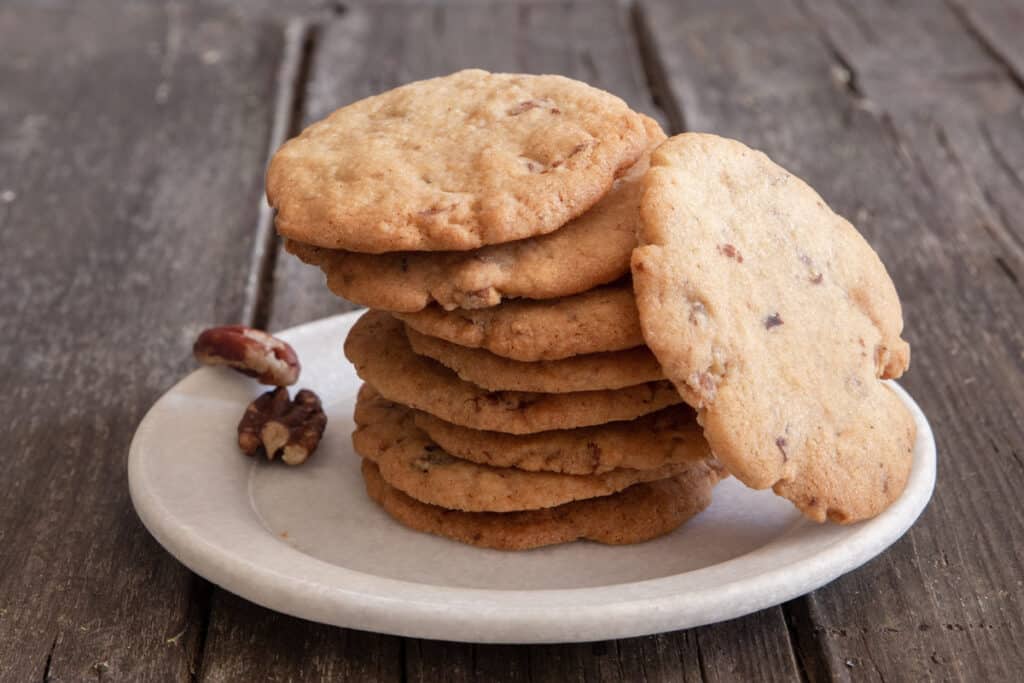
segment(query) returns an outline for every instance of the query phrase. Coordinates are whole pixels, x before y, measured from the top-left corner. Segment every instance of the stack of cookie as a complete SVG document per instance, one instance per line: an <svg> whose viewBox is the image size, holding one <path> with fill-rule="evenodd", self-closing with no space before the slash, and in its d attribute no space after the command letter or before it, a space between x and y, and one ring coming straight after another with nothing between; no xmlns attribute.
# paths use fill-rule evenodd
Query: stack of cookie
<svg viewBox="0 0 1024 683"><path fill-rule="evenodd" d="M468 72L411 84L341 109L277 151L267 175L268 195L288 250L324 271L332 292L372 309L355 324L344 347L364 382L356 407L354 440L370 496L406 526L489 548L523 549L584 538L606 543L633 543L667 533L707 506L720 472L696 421L644 342L628 271L639 228L641 185L651 150L665 139L658 125L610 94L566 78Z"/></svg>
<svg viewBox="0 0 1024 683"><path fill-rule="evenodd" d="M911 413L884 379L900 377L910 363L898 295L880 260L860 234L801 181L742 143L704 134L684 134L667 141L657 125L609 94L565 78L465 72L405 86L340 110L281 147L267 172L268 195L289 251L324 270L331 291L372 308L353 328L344 349L366 383L358 399L355 440L370 495L407 526L490 548L525 548L583 538L609 543L635 542L666 533L706 506L721 471L755 489L773 488L813 520L848 523L876 516L901 495L911 470L916 429Z"/></svg>

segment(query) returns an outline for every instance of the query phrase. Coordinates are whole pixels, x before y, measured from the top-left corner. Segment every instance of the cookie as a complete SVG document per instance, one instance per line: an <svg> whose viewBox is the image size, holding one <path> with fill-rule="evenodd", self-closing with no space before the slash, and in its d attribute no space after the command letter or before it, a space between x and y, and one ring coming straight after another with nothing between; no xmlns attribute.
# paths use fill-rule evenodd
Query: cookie
<svg viewBox="0 0 1024 683"><path fill-rule="evenodd" d="M702 459L663 465L651 470L614 470L602 474L574 475L546 472L532 472L509 468L498 468L454 457L435 444L414 424L412 410L382 398L367 384L359 393L355 414L357 428L352 437L356 453L375 462L387 483L419 501L450 509L474 512L505 512L546 508L574 501L613 494L639 482L659 480L680 474L687 469L708 467Z"/></svg>
<svg viewBox="0 0 1024 683"><path fill-rule="evenodd" d="M502 550L523 550L585 539L605 544L616 545L640 543L669 533L708 507L717 477L712 471L691 471L679 477L635 485L615 495L573 502L552 508L506 513L476 513L451 510L418 501L387 484L373 462L364 459L362 471L368 495L392 517L409 528L480 547Z"/></svg>
<svg viewBox="0 0 1024 683"><path fill-rule="evenodd" d="M276 228L281 235L298 242L327 248L372 253L412 250L467 250L550 233L585 211L607 193L616 177L638 160L648 142L643 119L616 96L565 77L548 75L494 74L479 70L465 70L443 77L412 83L341 108L284 144L273 156L266 177L267 198L276 213Z"/></svg>
<svg viewBox="0 0 1024 683"><path fill-rule="evenodd" d="M529 471L557 472L574 475L598 474L621 469L651 470L665 465L706 460L713 457L690 406L678 405L632 420L576 429L551 431L522 435L511 435L498 432L473 430L446 422L421 411L414 411L414 423L433 441L450 454L459 458L497 467L512 467Z"/></svg>
<svg viewBox="0 0 1024 683"><path fill-rule="evenodd" d="M459 379L456 374L433 360L419 356L412 351L399 321L385 312L369 311L355 323L345 343L345 355L353 362L360 377L375 387L385 398L432 414L447 421L471 428L520 434L557 429L566 429L634 418L680 402L679 395L668 381L652 382L622 389L554 394L523 392L491 392Z"/></svg>
<svg viewBox="0 0 1024 683"><path fill-rule="evenodd" d="M640 346L644 343L631 285L627 282L598 288L570 297L539 301L522 300L510 301L490 309L445 311L433 305L419 312L395 314L415 331L466 347L484 349L500 356L526 362L561 359L576 355L622 350Z"/></svg>
<svg viewBox="0 0 1024 683"><path fill-rule="evenodd" d="M288 240L285 248L307 263L319 267L326 275L327 286L338 296L372 308L402 312L415 312L436 301L443 309L465 308L472 309L494 306L506 298L550 299L575 294L621 278L629 272L630 255L637 242L641 182L648 165L646 155L616 182L612 190L590 210L553 233L465 252L401 252L386 254L370 254L326 249ZM665 138L657 123L645 117L650 139L657 144Z"/></svg>
<svg viewBox="0 0 1024 683"><path fill-rule="evenodd" d="M443 340L425 335L407 327L406 334L414 353L434 359L457 373L460 378L491 391L517 391L559 393L623 388L666 378L649 348L641 347L619 351L582 355L551 361L522 362L502 357L485 350L459 346Z"/></svg>
<svg viewBox="0 0 1024 683"><path fill-rule="evenodd" d="M899 496L909 475L915 432L912 416L880 378L898 376L909 364L909 346L900 338L902 319L897 293L877 255L850 224L835 214L807 184L741 143L710 135L686 134L670 139L653 154L642 205L641 247L632 256L633 281L644 335L668 376L698 413L712 450L732 474L752 488L772 488L812 519L851 522L875 516Z"/></svg>

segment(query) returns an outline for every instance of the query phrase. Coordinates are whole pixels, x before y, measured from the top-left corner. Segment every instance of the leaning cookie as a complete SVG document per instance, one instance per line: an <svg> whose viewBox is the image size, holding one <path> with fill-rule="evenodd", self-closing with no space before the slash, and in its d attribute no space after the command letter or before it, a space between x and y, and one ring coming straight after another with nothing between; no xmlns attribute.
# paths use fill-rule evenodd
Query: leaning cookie
<svg viewBox="0 0 1024 683"><path fill-rule="evenodd" d="M644 342L631 284L627 281L596 288L574 296L541 301L521 300L509 301L489 309L445 311L434 305L416 313L404 313L395 315L415 331L466 347L484 349L500 356L524 362L562 359L577 355L623 350L642 346Z"/></svg>
<svg viewBox="0 0 1024 683"><path fill-rule="evenodd" d="M387 484L372 461L363 460L362 471L368 495L392 517L409 528L480 547L502 550L523 550L580 540L588 540L611 545L633 544L653 539L671 532L710 505L712 490L719 479L715 471L692 471L674 478L637 484L617 494L574 502L552 508L506 513L476 513L451 510L417 501Z"/></svg>
<svg viewBox="0 0 1024 683"><path fill-rule="evenodd" d="M651 470L667 465L707 460L713 457L690 406L677 405L631 420L575 429L557 430L521 435L470 429L449 423L421 411L414 411L415 424L448 453L460 458L497 467L510 467L531 471L557 472L575 475L599 474L619 469Z"/></svg>
<svg viewBox="0 0 1024 683"><path fill-rule="evenodd" d="M625 173L599 203L570 223L547 235L461 252L406 252L370 254L328 249L288 240L285 248L307 263L318 267L324 272L328 288L337 295L366 307L399 312L418 312L434 301L444 309L491 307L508 298L548 299L577 294L627 275L638 228L641 182L649 163L646 155ZM666 139L657 123L645 117L651 148Z"/></svg>
<svg viewBox="0 0 1024 683"><path fill-rule="evenodd" d="M601 474L580 476L547 472L532 472L509 468L497 468L453 457L431 441L414 423L412 410L382 398L367 384L359 392L355 415L357 428L353 435L353 444L357 453L375 462L387 483L419 501L450 509L477 512L505 512L546 508L584 499L610 495L639 482L652 481L677 476L690 469L705 469L710 466L703 459L662 465L652 470L615 470Z"/></svg>
<svg viewBox="0 0 1024 683"><path fill-rule="evenodd" d="M272 157L266 180L267 198L277 213L275 223L280 235L309 245L369 253L415 250L465 250L550 233L588 209L606 194L619 174L637 161L648 142L643 119L617 97L577 81L553 75L496 74L467 69L444 77L415 82L341 108L283 145Z"/></svg>
<svg viewBox="0 0 1024 683"><path fill-rule="evenodd" d="M813 519L852 522L877 515L899 496L909 476L915 433L913 418L881 377L897 377L909 364L909 346L900 338L902 319L897 293L877 255L850 224L832 211L808 185L741 143L710 135L686 134L670 139L653 154L642 205L641 247L634 252L632 270L644 338L687 402L696 407L711 449L733 475L752 488L773 488Z"/></svg>
<svg viewBox="0 0 1024 683"><path fill-rule="evenodd" d="M587 426L620 420L629 420L681 402L679 395L668 381L651 382L616 390L586 391L558 394L523 392L491 392L458 378L456 374L433 360L419 356L413 352L404 333L402 323L385 312L369 311L356 322L345 341L345 353L362 379L376 388L385 398L432 414L449 422L472 428L518 434Z"/></svg>

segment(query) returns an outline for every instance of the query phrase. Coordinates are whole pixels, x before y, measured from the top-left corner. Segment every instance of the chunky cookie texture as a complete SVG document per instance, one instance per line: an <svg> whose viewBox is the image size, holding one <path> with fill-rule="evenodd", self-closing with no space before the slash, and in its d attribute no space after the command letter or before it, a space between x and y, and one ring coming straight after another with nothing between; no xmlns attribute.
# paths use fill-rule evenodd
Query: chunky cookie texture
<svg viewBox="0 0 1024 683"><path fill-rule="evenodd" d="M652 382L617 390L587 391L558 394L507 391L492 392L462 380L453 372L435 361L417 355L410 347L401 322L385 312L369 311L355 323L345 343L345 353L362 379L376 388L386 399L433 414L446 421L472 428L518 434L580 427L620 420L628 420L683 402L669 381Z"/></svg>
<svg viewBox="0 0 1024 683"><path fill-rule="evenodd" d="M632 289L628 282L620 282L565 298L539 301L515 300L490 309L444 311L434 305L416 313L395 314L410 327L423 334L439 338L464 347L484 349L499 356L525 362L565 359L576 355L623 350L642 346L644 342Z"/></svg>
<svg viewBox="0 0 1024 683"><path fill-rule="evenodd" d="M641 247L633 253L632 270L641 324L646 341L687 402L696 407L712 450L732 474L752 488L772 487L813 519L851 522L875 516L900 495L909 474L915 430L911 415L880 378L900 376L909 363L909 347L900 337L903 321L896 291L877 255L850 224L832 211L810 187L759 153L735 141L704 134L686 134L670 139L653 154L642 205Z"/></svg>
<svg viewBox="0 0 1024 683"><path fill-rule="evenodd" d="M414 422L431 440L456 457L498 467L512 467L529 471L557 472L574 475L599 474L621 469L650 470L666 465L709 460L713 457L690 406L678 405L632 420L574 429L547 431L533 434L517 435L471 429L452 424L420 411L414 411Z"/></svg>
<svg viewBox="0 0 1024 683"><path fill-rule="evenodd" d="M506 513L457 511L420 502L389 485L373 461L363 460L362 471L368 495L395 519L409 528L485 548L504 550L523 550L584 539L611 545L633 544L659 537L674 530L708 506L718 477L714 470L691 470L675 478L637 484L613 495L578 501L550 508Z"/></svg>
<svg viewBox="0 0 1024 683"><path fill-rule="evenodd" d="M587 210L607 193L616 177L637 161L649 141L643 119L616 96L564 77L490 73L479 70L468 70L438 78L412 83L341 108L281 147L271 160L266 179L268 202L277 211L276 226L281 235L307 245L369 253L415 250L465 250L550 233Z"/></svg>
<svg viewBox="0 0 1024 683"><path fill-rule="evenodd" d="M285 248L308 264L315 265L325 273L327 285L336 295L372 308L400 312L416 312L435 302L447 311L457 308L473 309L491 307L508 298L549 299L576 294L623 277L629 272L630 256L636 244L642 178L647 169L649 151L666 138L656 122L644 116L649 142L648 152L615 182L610 192L584 214L550 234L464 252L398 252L385 255L326 249L288 240Z"/></svg>
<svg viewBox="0 0 1024 683"><path fill-rule="evenodd" d="M434 443L414 424L412 411L382 398L367 384L360 392L355 413L357 428L353 436L353 444L360 455L375 462L387 483L420 501L455 510L502 512L548 508L578 500L610 495L639 482L653 481L679 475L690 469L706 469L710 466L701 459L662 465L650 470L619 469L599 474L579 476L547 472L532 472L509 468L499 468L453 457Z"/></svg>
<svg viewBox="0 0 1024 683"><path fill-rule="evenodd" d="M659 364L648 348L640 347L619 351L580 355L553 361L522 362L502 357L485 350L463 347L435 337L424 335L407 326L406 334L412 348L417 354L431 358L457 373L460 378L491 391L519 391L557 393L623 388L665 379Z"/></svg>

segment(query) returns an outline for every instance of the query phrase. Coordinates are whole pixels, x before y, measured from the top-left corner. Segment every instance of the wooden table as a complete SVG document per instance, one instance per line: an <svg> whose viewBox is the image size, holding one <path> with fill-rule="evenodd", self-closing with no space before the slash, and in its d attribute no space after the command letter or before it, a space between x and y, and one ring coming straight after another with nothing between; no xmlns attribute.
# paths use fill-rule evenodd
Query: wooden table
<svg viewBox="0 0 1024 683"><path fill-rule="evenodd" d="M1024 5L1018 0L867 0L639 0L635 6L612 0L339 3L318 0L125 4L111 0L0 1L0 428L3 468L0 502L0 679L5 681L468 680L1021 680L1024 634L1024 371ZM190 343L202 327L236 320L277 329L348 308L327 293L319 274L281 253L262 199L262 173L269 151L306 123L342 104L406 81L472 66L498 70L563 73L614 91L673 130L708 130L743 139L804 177L864 232L890 269L902 296L914 363L904 383L930 416L939 443L940 469L935 498L917 525L885 555L817 592L748 617L704 628L622 641L558 646L486 646L413 640L322 626L268 612L209 584L182 567L145 532L130 506L124 470L129 439L154 399L191 368Z"/></svg>

